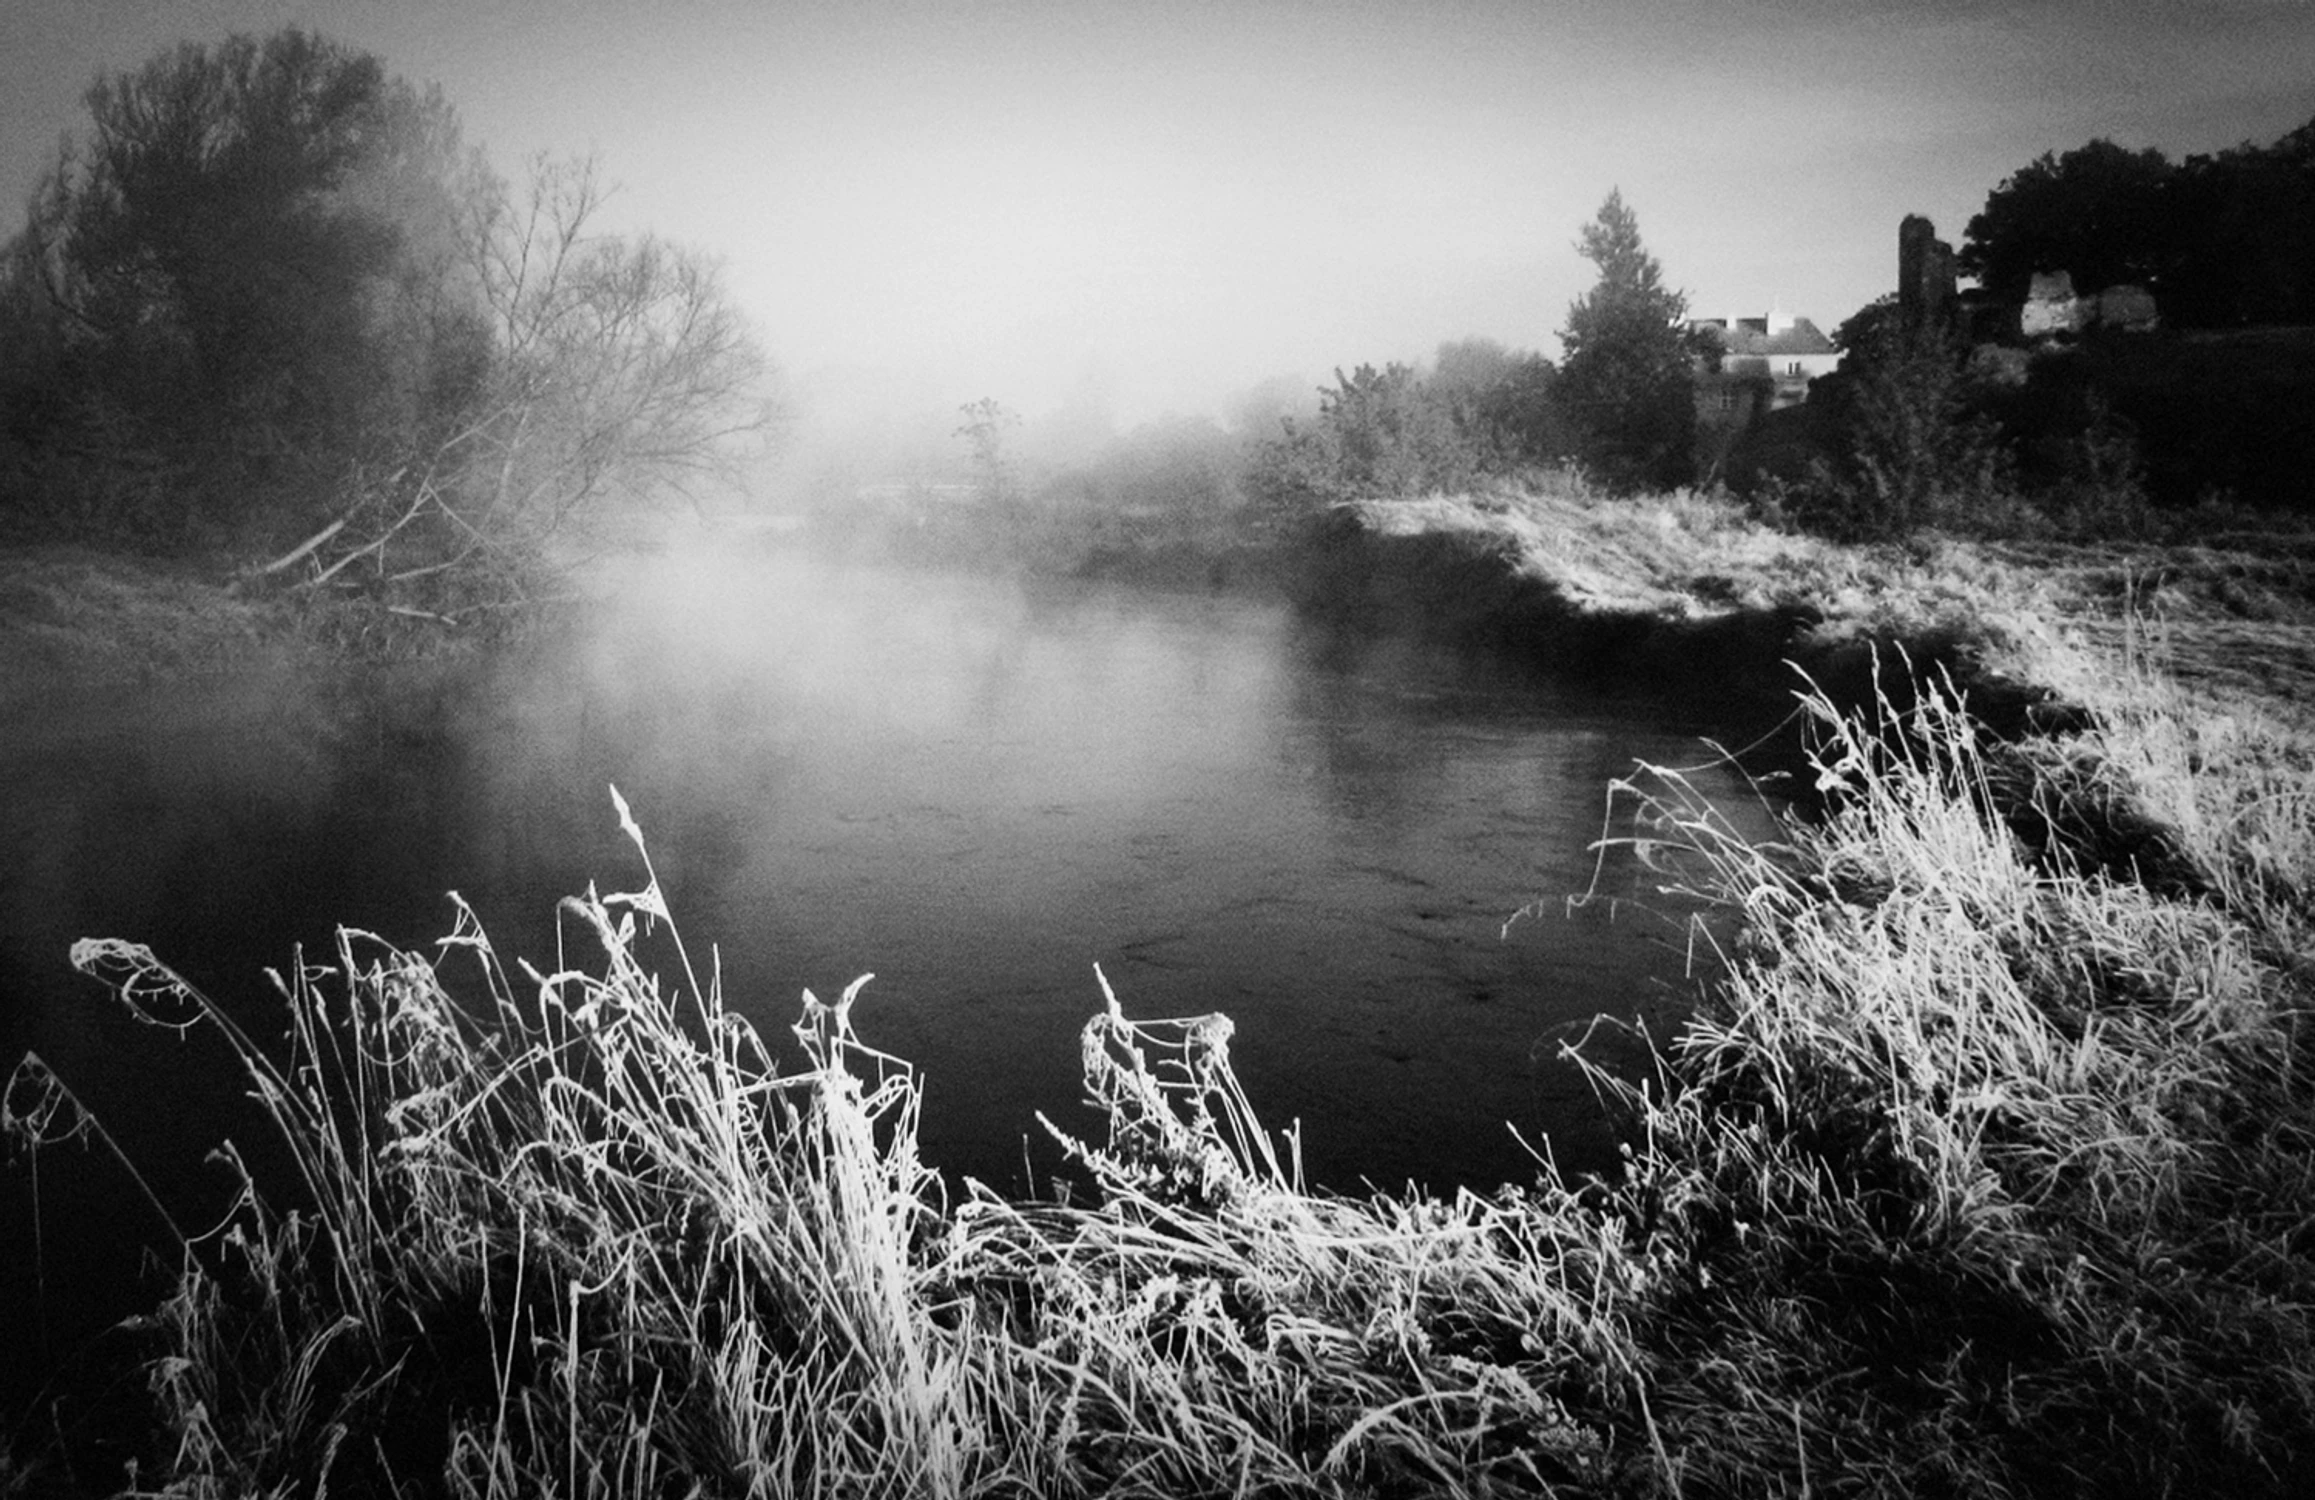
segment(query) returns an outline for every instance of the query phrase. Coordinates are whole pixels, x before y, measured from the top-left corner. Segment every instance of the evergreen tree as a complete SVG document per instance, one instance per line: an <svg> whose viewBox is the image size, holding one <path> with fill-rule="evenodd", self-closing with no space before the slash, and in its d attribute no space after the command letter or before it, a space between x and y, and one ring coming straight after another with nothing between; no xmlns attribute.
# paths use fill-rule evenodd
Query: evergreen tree
<svg viewBox="0 0 2315 1500"><path fill-rule="evenodd" d="M1576 427L1579 454L1598 479L1617 491L1673 487L1692 479L1696 424L1693 385L1697 346L1685 328L1686 296L1665 286L1659 264L1642 246L1637 220L1617 190L1610 193L1594 222L1585 226L1577 249L1600 269L1599 282L1571 304L1562 336L1565 352L1555 392Z"/></svg>

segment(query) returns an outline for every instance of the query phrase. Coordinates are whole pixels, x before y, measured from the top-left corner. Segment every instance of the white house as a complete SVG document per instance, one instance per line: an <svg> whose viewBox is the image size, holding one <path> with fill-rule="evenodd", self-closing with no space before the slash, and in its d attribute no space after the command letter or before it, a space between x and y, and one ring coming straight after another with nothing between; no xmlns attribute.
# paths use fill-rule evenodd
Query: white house
<svg viewBox="0 0 2315 1500"><path fill-rule="evenodd" d="M1788 315L1775 306L1765 317L1691 320L1690 327L1717 340L1722 355L1717 373L1700 364L1697 376L1700 414L1711 420L1744 424L1759 410L1777 410L1806 401L1810 382L1838 367L1843 354L1809 318Z"/></svg>

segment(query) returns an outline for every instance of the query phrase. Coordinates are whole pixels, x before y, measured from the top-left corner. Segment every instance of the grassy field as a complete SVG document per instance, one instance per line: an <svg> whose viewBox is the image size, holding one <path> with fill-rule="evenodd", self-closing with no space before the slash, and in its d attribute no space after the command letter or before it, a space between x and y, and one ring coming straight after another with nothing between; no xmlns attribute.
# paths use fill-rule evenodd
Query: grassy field
<svg viewBox="0 0 2315 1500"><path fill-rule="evenodd" d="M1809 643L1958 636L1974 668L2049 688L2076 709L2045 734L1996 740L1971 718L1968 679L1916 682L1893 650L1871 701L1806 697L1822 816L1748 844L1675 773L1642 767L1618 786L1614 828L1662 878L1742 918L1718 975L1644 1083L1594 1076L1631 1143L1620 1174L1439 1199L1313 1195L1230 1071L1227 1017L1134 1020L1112 996L1089 997L1084 1073L1109 1128L1071 1149L1093 1191L1062 1202L951 1201L915 1154L916 1075L873 1046L872 1008L808 998L795 1028L811 1066L782 1074L668 914L634 825L638 889L566 903L573 968L549 974L503 963L469 921L431 959L349 932L332 960L284 977L290 1054L242 1034L150 952L119 942L82 944L75 960L157 1025L225 1027L305 1178L294 1212L247 1203L225 1231L188 1237L181 1288L152 1323L154 1429L134 1493L977 1495L2298 1495L2315 1467L2315 1057L2302 1043L2315 987L2315 743L2304 716L2310 553L2291 537L2217 538L2162 554L1923 543L1852 551L1764 530L1708 498L1610 502L1566 486L1368 506L1377 536L1467 535L1584 608L1684 622L1747 610L1806 609ZM6 1092L8 1125L54 1146L81 1125L66 1086L29 1069ZM31 1491L57 1473L29 1431L0 1479Z"/></svg>

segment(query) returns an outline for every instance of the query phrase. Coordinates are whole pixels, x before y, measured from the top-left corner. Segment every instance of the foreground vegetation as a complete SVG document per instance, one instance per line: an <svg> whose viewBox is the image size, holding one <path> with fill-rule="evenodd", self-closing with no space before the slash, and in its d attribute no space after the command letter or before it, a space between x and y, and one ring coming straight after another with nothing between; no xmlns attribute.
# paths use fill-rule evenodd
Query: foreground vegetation
<svg viewBox="0 0 2315 1500"><path fill-rule="evenodd" d="M1878 635L1972 616L1978 665L2062 689L2078 710L2038 737L1997 742L1971 718L1967 690L1890 654L1870 702L1807 694L1820 816L1748 845L1674 773L1643 768L1619 787L1615 824L1665 881L1734 911L1741 934L1650 1079L1591 1076L1628 1125L1628 1157L1612 1179L1564 1184L1550 1168L1490 1195L1337 1197L1310 1193L1231 1075L1226 1017L1135 1022L1111 996L1084 1030L1085 1081L1108 1132L1070 1148L1085 1191L1050 1203L949 1196L916 1154L917 1077L854 1018L863 988L802 1007L799 1068L723 1004L711 962L676 932L633 824L643 888L565 903L595 962L549 974L503 964L467 913L433 959L356 932L283 978L292 1049L281 1058L133 943L85 941L74 959L149 1021L225 1030L297 1165L288 1211L250 1194L223 1230L188 1237L178 1290L148 1327L152 1424L136 1475L77 1471L28 1430L0 1479L142 1493L1323 1494L2293 1494L2315 1452L2315 1067L2302 1034L2315 988L2315 738L2238 682L2187 684L2154 667L2165 627L2149 602L2248 599L2289 615L2287 555L2261 587L2185 560L2138 596L2137 633L2101 647L2105 572L1933 542L1868 554L1778 536L1702 499L1614 502L1542 487L1369 508L1369 529L1480 534L1598 608L1672 616L1817 600L1816 632ZM66 1085L28 1058L6 1090L6 1124L36 1150L90 1132Z"/></svg>

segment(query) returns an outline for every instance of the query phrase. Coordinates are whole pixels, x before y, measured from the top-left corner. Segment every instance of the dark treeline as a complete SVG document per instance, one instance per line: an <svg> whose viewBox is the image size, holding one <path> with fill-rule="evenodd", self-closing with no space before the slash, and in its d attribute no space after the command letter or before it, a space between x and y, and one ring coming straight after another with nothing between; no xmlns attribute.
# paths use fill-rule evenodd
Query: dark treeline
<svg viewBox="0 0 2315 1500"><path fill-rule="evenodd" d="M296 30L179 48L89 88L87 128L65 144L0 256L0 521L9 533L229 559L249 577L369 606L370 615L478 624L520 613L627 507L697 481L741 435L764 427L763 362L704 258L651 238L606 235L597 222L605 190L590 162L539 159L511 182L462 141L457 114L441 95L390 76L377 59Z"/></svg>
<svg viewBox="0 0 2315 1500"><path fill-rule="evenodd" d="M1765 504L1831 530L1874 535L1930 524L1984 531L2108 536L2193 530L2198 506L2304 510L2315 503L2315 208L2315 120L2267 146L2250 145L2174 163L2155 150L2128 151L2104 139L2037 159L2001 182L1969 225L1955 263L1980 281L1951 323L1909 316L1894 293L1867 306L1842 326L1843 369L1821 381L1805 409L1779 415L1740 450L1732 478ZM2152 293L2151 316L2136 326L2029 331L2020 315L2038 275L2062 272L2080 297L2130 285Z"/></svg>
<svg viewBox="0 0 2315 1500"><path fill-rule="evenodd" d="M2062 154L2045 154L2004 180L1969 224L1958 262L1995 299L2009 305L2024 300L2034 273L2065 270L2081 293L2132 283L2151 290L2168 324L2187 329L2315 323L2315 119L2266 146L2249 143L2212 155L2192 155L2175 163L2153 148L2131 151L2103 138Z"/></svg>

